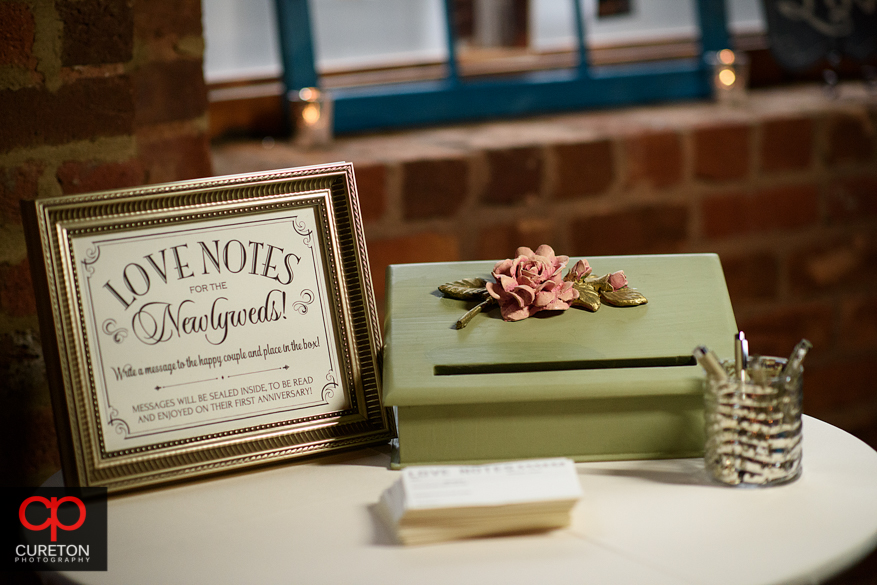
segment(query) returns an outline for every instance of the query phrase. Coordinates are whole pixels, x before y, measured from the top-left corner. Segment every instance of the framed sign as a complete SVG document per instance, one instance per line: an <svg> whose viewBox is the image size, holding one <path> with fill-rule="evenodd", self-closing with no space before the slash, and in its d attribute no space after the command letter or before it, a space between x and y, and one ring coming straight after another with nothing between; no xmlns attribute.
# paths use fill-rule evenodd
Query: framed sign
<svg viewBox="0 0 877 585"><path fill-rule="evenodd" d="M114 492L343 448L388 441L394 431L381 403L379 361L381 342L351 164L339 164L183 182L126 190L38 200L22 204L66 484L104 487Z"/></svg>

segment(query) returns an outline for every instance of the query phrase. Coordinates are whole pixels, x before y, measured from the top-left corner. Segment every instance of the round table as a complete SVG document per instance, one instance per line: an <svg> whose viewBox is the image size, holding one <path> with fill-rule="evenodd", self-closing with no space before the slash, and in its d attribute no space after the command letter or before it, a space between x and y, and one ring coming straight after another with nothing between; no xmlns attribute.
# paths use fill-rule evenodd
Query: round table
<svg viewBox="0 0 877 585"><path fill-rule="evenodd" d="M373 509L380 495L400 474L389 469L390 448L363 449L310 461L110 498L108 572L43 573L46 583L128 584L231 583L482 584L486 583L719 584L816 583L852 565L877 545L877 452L850 434L816 419L805 417L803 475L791 484L766 488L731 488L711 482L699 459L581 463L577 467L585 497L574 508L571 527L546 533L478 539L412 547L398 546Z"/></svg>

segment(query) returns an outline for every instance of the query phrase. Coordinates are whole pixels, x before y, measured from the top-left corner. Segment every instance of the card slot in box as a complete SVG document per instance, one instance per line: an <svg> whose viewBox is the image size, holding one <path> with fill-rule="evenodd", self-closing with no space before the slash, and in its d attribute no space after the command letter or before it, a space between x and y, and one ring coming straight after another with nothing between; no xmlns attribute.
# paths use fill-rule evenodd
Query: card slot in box
<svg viewBox="0 0 877 585"><path fill-rule="evenodd" d="M579 370L614 369L654 367L696 366L696 361L692 355L672 356L648 358L611 359L546 362L444 364L434 365L434 376L447 376L477 374L490 374L563 371Z"/></svg>

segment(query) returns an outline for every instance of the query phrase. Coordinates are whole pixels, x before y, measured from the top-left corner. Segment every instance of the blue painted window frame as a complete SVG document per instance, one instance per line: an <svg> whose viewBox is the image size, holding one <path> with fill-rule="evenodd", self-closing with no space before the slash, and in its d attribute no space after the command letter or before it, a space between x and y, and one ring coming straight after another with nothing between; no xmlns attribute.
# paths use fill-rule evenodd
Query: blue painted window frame
<svg viewBox="0 0 877 585"><path fill-rule="evenodd" d="M578 66L568 69L538 71L494 79L464 79L458 72L453 25L453 0L444 0L448 59L446 77L440 80L333 89L335 134L527 115L601 107L705 97L711 94L709 68L704 58L645 63L633 65L596 67L589 66L582 12L582 0L573 0L577 26ZM276 0L284 74L283 79L287 92L295 92L304 87L319 87L319 76L316 69L308 0ZM702 53L729 48L725 0L696 0Z"/></svg>

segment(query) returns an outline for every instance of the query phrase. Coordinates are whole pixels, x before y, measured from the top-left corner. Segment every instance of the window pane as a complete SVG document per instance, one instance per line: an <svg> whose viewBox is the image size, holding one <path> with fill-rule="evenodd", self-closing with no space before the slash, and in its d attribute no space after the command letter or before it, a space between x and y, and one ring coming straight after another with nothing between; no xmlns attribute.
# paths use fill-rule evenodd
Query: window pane
<svg viewBox="0 0 877 585"><path fill-rule="evenodd" d="M597 0L583 0L583 8L588 45L625 44L681 38L699 37L694 0L632 0L630 14L613 16L605 18L597 18Z"/></svg>
<svg viewBox="0 0 877 585"><path fill-rule="evenodd" d="M762 33L766 31L765 21L762 2L758 0L732 0L728 2L729 20L729 27L731 32L739 34L746 33Z"/></svg>
<svg viewBox="0 0 877 585"><path fill-rule="evenodd" d="M205 79L208 83L239 79L250 79L279 76L282 71L274 0L202 0L204 31L206 45L204 60Z"/></svg>
<svg viewBox="0 0 877 585"><path fill-rule="evenodd" d="M602 18L597 18L598 0L582 0L587 39L589 47L639 44L647 42L677 39L693 39L699 37L695 0L630 0L631 11L629 15L618 15ZM538 51L569 50L575 46L574 13L572 0L531 0L530 24L531 28L531 47ZM764 32L765 28L760 0L726 0L729 16L729 28L736 33Z"/></svg>
<svg viewBox="0 0 877 585"><path fill-rule="evenodd" d="M443 0L309 0L318 70L322 75L355 70L412 65L418 70L409 74L410 79L442 77L445 70L438 64L447 61ZM206 39L205 78L211 83L236 79L252 79L280 76L282 71L274 0L202 0ZM627 61L631 55L611 52L611 46L632 46L665 39L697 38L694 0L630 0L631 14L596 18L598 0L582 0L586 22L591 61L596 64ZM460 53L464 74L497 72L571 66L575 64L576 35L572 0L530 0L525 33L529 45L496 55L499 68L483 61L482 54ZM731 32L737 33L761 32L765 30L760 0L727 0ZM323 81L327 86L394 81L405 75L397 71L390 77L355 79L349 75L333 75ZM681 56L685 51L655 53L651 58ZM480 10L490 4L485 0L476 0ZM470 17L476 8L471 0L457 0L470 3ZM687 51L692 54L697 50L693 44Z"/></svg>
<svg viewBox="0 0 877 585"><path fill-rule="evenodd" d="M531 48L538 51L571 50L576 44L575 15L572 0L531 0L530 23L531 30L530 39Z"/></svg>
<svg viewBox="0 0 877 585"><path fill-rule="evenodd" d="M322 73L359 68L372 68L446 61L448 53L444 35L445 25L443 0L310 0L317 68Z"/></svg>

